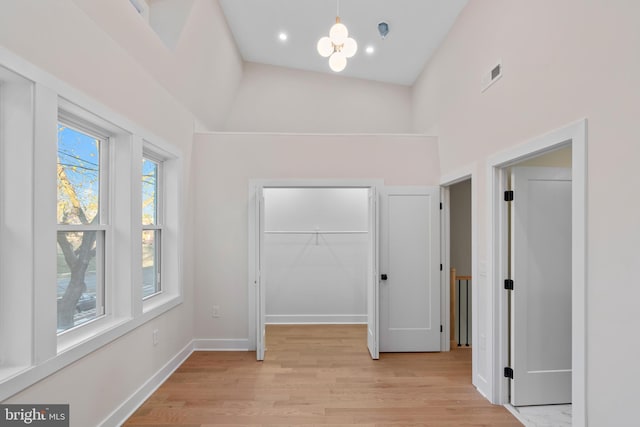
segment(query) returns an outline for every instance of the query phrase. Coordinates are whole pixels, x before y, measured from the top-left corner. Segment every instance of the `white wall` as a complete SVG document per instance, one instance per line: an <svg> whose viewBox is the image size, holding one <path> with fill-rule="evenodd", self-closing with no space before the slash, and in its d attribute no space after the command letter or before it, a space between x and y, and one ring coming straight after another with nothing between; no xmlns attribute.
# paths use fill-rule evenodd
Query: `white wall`
<svg viewBox="0 0 640 427"><path fill-rule="evenodd" d="M365 298L369 247L368 225L368 189L354 188L268 188L264 190L265 228L264 244L266 279L266 323L339 323L366 322ZM318 231L318 234L270 234L275 231ZM354 231L365 232L358 234L338 234L322 233L332 231Z"/></svg>
<svg viewBox="0 0 640 427"><path fill-rule="evenodd" d="M151 27L163 42L169 49L174 50L182 35L182 32L186 25L187 21L190 16L195 0L146 0L148 7L148 22Z"/></svg>
<svg viewBox="0 0 640 427"><path fill-rule="evenodd" d="M640 176L637 161L640 157L640 146L637 142L637 126L640 109L640 27L637 19L640 14L640 3L623 0L604 2L571 0L560 2L549 0L530 2L503 0L489 0L469 3L437 53L414 86L413 99L414 130L438 129L442 172L447 174L469 166L477 172L478 225L478 262L486 261L489 235L487 217L490 206L486 180L486 158L495 153L584 117L588 119L587 300L587 413L589 426L627 425L637 418L635 384L640 378L640 366L636 361L640 343L627 339L627 330L619 325L638 324L635 305L640 298L640 288L628 277L634 277L640 260L637 249L640 245L640 203L635 196ZM490 285L481 281L475 285L479 291L479 336L488 331L492 314L483 309ZM480 93L480 77L499 57L503 62L503 77L485 92ZM478 376L491 375L488 349L475 348L479 353ZM611 366L624 366L624 375L611 374ZM611 200L616 200L615 219L611 215Z"/></svg>
<svg viewBox="0 0 640 427"><path fill-rule="evenodd" d="M437 185L440 174L436 139L431 137L382 135L374 136L340 135L268 134L196 134L194 145L193 169L195 225L198 237L195 242L195 278L196 282L195 335L197 339L248 339L248 271L248 184L250 179L384 179L387 185ZM211 306L220 305L220 318L211 318Z"/></svg>
<svg viewBox="0 0 640 427"><path fill-rule="evenodd" d="M70 0L47 2L35 0L1 1L0 26L0 45L65 82L180 149L184 155L185 170L189 170L192 140L193 116L162 86ZM67 403L71 404L72 426L96 426L158 371L190 341L193 335L193 289L191 259L191 229L185 229L184 271L181 279L184 286L184 303L19 393L6 402L13 403ZM185 201L190 197L188 176L184 175L183 183ZM159 345L154 347L152 343L152 332L155 328L159 330Z"/></svg>
<svg viewBox="0 0 640 427"><path fill-rule="evenodd" d="M175 19L183 22L174 25L183 27L178 36L176 27L171 29L176 39L173 49L167 47L158 35L131 5L129 0L72 0L86 15L79 18L103 29L119 46L124 52L136 61L137 66L158 82L193 114L208 130L221 130L242 76L242 60L218 2L213 0L183 0L164 1L152 6L161 10L166 6L184 8L176 3L193 3L186 19L182 12L173 14ZM104 60L95 64L116 73L123 80L129 80L129 73ZM149 108L163 109L165 104L144 97L132 91ZM69 29L69 34L84 34L72 25ZM170 23L164 22L163 26L166 31Z"/></svg>
<svg viewBox="0 0 640 427"><path fill-rule="evenodd" d="M456 275L471 275L471 217L472 213L471 198L471 180L466 180L449 187L450 195L450 263L451 267L456 268Z"/></svg>
<svg viewBox="0 0 640 427"><path fill-rule="evenodd" d="M405 133L411 131L411 92L409 87L399 85L387 84L306 71L295 70L253 63L245 63L243 79L225 125L226 131L261 132L345 133Z"/></svg>

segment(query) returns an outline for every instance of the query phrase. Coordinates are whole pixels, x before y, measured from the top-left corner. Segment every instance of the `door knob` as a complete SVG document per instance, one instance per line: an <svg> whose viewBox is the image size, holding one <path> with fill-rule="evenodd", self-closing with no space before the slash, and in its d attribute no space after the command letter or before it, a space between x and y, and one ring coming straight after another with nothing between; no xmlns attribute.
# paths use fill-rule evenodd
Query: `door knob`
<svg viewBox="0 0 640 427"><path fill-rule="evenodd" d="M386 281L388 277L387 274L381 274L381 279L382 281Z"/></svg>

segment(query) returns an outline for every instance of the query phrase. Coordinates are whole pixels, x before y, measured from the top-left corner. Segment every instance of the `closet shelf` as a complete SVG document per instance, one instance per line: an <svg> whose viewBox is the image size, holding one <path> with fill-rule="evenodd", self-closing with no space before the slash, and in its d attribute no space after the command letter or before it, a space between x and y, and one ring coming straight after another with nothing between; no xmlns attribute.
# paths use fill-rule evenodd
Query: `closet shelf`
<svg viewBox="0 0 640 427"><path fill-rule="evenodd" d="M264 231L265 234L367 234L369 231L359 231L361 230L353 231L330 231L314 230L312 231Z"/></svg>

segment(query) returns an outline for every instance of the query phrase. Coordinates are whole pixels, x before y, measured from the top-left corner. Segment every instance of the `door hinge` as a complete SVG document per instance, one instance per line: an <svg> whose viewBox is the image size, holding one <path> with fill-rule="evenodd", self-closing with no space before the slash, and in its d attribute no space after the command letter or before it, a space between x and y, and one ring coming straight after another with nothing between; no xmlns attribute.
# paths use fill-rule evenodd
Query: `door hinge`
<svg viewBox="0 0 640 427"><path fill-rule="evenodd" d="M505 290L514 290L514 281L511 279L505 279L504 282L504 286Z"/></svg>
<svg viewBox="0 0 640 427"><path fill-rule="evenodd" d="M443 271L443 264L440 264L440 271Z"/></svg>
<svg viewBox="0 0 640 427"><path fill-rule="evenodd" d="M514 378L514 374L513 369L509 367L505 367L504 370L504 377L507 378L512 379Z"/></svg>
<svg viewBox="0 0 640 427"><path fill-rule="evenodd" d="M443 210L443 205L444 204L440 203L440 210Z"/></svg>
<svg viewBox="0 0 640 427"><path fill-rule="evenodd" d="M442 334L443 330L443 325L440 325L440 331Z"/></svg>
<svg viewBox="0 0 640 427"><path fill-rule="evenodd" d="M506 202L513 201L514 199L514 192L513 190L509 190L504 192L504 199Z"/></svg>

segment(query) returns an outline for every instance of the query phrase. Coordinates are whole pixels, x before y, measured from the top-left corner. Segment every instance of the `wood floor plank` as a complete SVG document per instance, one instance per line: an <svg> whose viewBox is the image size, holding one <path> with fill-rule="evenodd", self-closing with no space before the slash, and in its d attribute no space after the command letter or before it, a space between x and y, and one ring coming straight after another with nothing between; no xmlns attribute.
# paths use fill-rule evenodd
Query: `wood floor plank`
<svg viewBox="0 0 640 427"><path fill-rule="evenodd" d="M366 347L366 327L362 325L269 325L267 329L267 349L265 362L256 362L254 352L194 352L184 363L124 424L129 427L155 426L198 427L243 426L259 427L274 426L358 426L365 427L432 426L436 427L483 426L509 427L521 425L505 408L491 404L471 386L471 349L464 348L445 353L383 353L378 361L371 360Z"/></svg>

